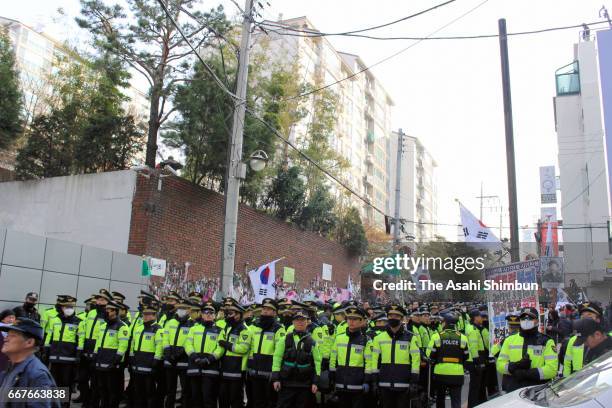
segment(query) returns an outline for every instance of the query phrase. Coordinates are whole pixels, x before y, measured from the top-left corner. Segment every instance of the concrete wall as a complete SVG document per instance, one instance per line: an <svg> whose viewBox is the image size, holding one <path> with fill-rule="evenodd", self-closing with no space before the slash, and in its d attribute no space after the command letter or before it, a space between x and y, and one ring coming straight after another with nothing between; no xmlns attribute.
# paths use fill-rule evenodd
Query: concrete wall
<svg viewBox="0 0 612 408"><path fill-rule="evenodd" d="M135 187L136 172L129 170L104 173L61 177L38 180L0 183L0 228L6 228L51 238L55 238L127 254L132 201Z"/></svg>
<svg viewBox="0 0 612 408"><path fill-rule="evenodd" d="M34 291L40 294L41 309L53 304L58 294L65 294L77 297L77 306L82 307L85 299L102 288L119 291L127 296L125 303L134 309L137 305L137 297L141 289L146 287L146 279L141 277L141 258L117 252L12 230L0 229L0 310L10 307L14 307L22 303L27 292Z"/></svg>

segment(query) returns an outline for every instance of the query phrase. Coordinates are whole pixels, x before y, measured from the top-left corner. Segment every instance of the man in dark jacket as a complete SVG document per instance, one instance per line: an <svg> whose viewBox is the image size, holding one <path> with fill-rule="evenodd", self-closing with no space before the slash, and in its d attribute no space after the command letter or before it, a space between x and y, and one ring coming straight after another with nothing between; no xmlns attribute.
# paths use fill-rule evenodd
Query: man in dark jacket
<svg viewBox="0 0 612 408"><path fill-rule="evenodd" d="M43 337L42 327L36 322L22 317L13 326L0 326L0 331L8 331L2 350L8 357L10 361L8 369L0 373L0 407L7 407L15 406L26 407L60 407L59 402L50 400L43 402L25 402L13 403L6 399L8 390L14 388L35 387L45 389L49 389L56 386L51 374L38 358L34 355L42 343Z"/></svg>
<svg viewBox="0 0 612 408"><path fill-rule="evenodd" d="M40 323L41 317L37 310L36 306L38 302L38 294L35 292L28 292L23 305L13 308L17 318L23 317Z"/></svg>

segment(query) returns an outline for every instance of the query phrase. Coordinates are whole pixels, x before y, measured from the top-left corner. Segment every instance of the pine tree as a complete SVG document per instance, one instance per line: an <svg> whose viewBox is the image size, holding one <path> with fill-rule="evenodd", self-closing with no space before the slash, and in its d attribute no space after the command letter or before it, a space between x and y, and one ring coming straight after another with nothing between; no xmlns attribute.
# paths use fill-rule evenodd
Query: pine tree
<svg viewBox="0 0 612 408"><path fill-rule="evenodd" d="M23 100L20 88L18 72L16 68L16 61L10 40L6 32L0 27L0 149L5 149L11 146L14 141L21 135L23 124Z"/></svg>

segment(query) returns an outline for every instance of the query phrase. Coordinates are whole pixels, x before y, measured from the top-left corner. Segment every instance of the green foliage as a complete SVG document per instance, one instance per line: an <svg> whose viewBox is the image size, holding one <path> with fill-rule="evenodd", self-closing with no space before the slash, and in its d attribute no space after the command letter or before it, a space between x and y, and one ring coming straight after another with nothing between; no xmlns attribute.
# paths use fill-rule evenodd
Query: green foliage
<svg viewBox="0 0 612 408"><path fill-rule="evenodd" d="M6 32L0 26L0 149L4 149L10 147L15 140L22 134L23 120L22 114L23 110L23 100L20 88L19 79L19 75L17 71L15 57L10 40Z"/></svg>
<svg viewBox="0 0 612 408"><path fill-rule="evenodd" d="M304 207L305 197L305 186L300 174L300 168L295 166L288 169L281 167L272 182L266 201L267 207L273 210L274 213L279 219L296 221L300 217Z"/></svg>
<svg viewBox="0 0 612 408"><path fill-rule="evenodd" d="M358 211L355 207L351 207L339 218L334 234L335 238L342 244L354 255L362 255L366 253L368 246L365 230Z"/></svg>
<svg viewBox="0 0 612 408"><path fill-rule="evenodd" d="M81 0L81 17L76 18L77 23L92 34L95 47L99 50L111 52L130 65L148 80L150 87L150 115L148 125L146 164L154 168L156 159L158 130L173 111L169 107L169 100L174 92L176 84L188 75L188 60L193 57L191 52L172 22L167 16L157 0L126 0L127 10L119 4L108 5L104 0ZM228 30L229 24L221 6L204 13L194 9L201 2L196 0L173 0L164 2L171 15L197 49L204 46L219 33L223 34ZM190 17L184 21L185 14L182 10L190 11Z"/></svg>
<svg viewBox="0 0 612 408"><path fill-rule="evenodd" d="M34 118L29 130L29 137L27 143L18 153L16 164L16 173L20 179L40 178L81 173L125 169L133 163L134 156L142 149L143 131L133 116L126 113L122 105L125 98L118 87L125 86L128 75L119 61L108 54L93 62L84 61L76 63L61 59L56 66L58 70L52 81L54 92L51 98L52 107L50 112Z"/></svg>
<svg viewBox="0 0 612 408"><path fill-rule="evenodd" d="M331 90L325 90L312 95L311 115L308 119L308 126L305 134L298 138L298 146L309 158L334 175L339 175L341 171L347 168L348 164L344 158L334 150L330 143L333 136L337 118L337 97ZM319 185L325 182L326 178L325 174L312 164L304 159L296 152L291 152L292 158L301 165L307 181L306 188L308 196L312 195ZM311 84L305 90L311 89Z"/></svg>
<svg viewBox="0 0 612 408"><path fill-rule="evenodd" d="M323 235L327 235L331 233L337 221L334 211L335 207L335 202L329 191L329 188L324 184L316 185L312 194L308 199L307 203L303 209L301 215L298 220L299 225L303 228Z"/></svg>
<svg viewBox="0 0 612 408"><path fill-rule="evenodd" d="M70 115L68 110L54 110L49 114L45 114L35 117L30 126L28 142L18 153L16 161L16 174L18 179L46 178L71 174L74 167L74 151L71 131L75 123L75 117Z"/></svg>

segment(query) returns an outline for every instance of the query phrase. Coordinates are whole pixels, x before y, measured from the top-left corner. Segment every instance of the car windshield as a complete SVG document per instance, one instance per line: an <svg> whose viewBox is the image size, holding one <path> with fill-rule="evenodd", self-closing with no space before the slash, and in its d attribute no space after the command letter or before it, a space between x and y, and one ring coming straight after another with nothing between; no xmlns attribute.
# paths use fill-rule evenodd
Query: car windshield
<svg viewBox="0 0 612 408"><path fill-rule="evenodd" d="M565 407L574 405L594 398L603 392L612 388L612 350L586 366L581 370L566 378L560 379L541 386L532 387L522 392L521 396L532 401L540 406L551 407Z"/></svg>

